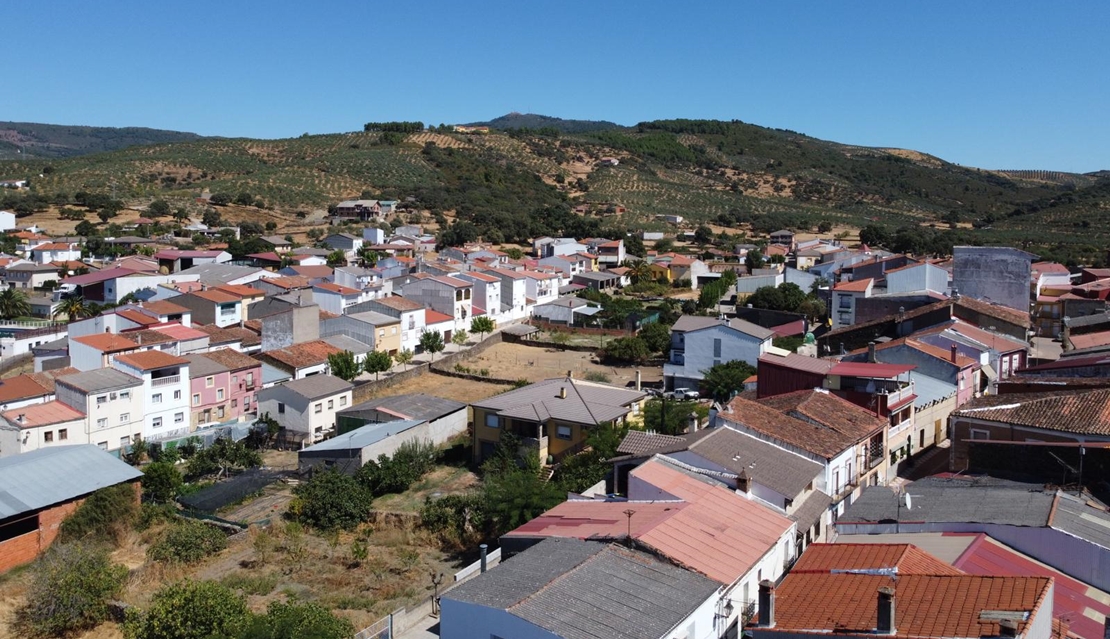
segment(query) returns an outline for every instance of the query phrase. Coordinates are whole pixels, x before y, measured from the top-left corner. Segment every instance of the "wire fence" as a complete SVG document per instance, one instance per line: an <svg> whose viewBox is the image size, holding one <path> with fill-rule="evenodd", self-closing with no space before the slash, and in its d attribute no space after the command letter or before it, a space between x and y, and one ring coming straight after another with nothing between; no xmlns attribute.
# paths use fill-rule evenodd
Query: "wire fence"
<svg viewBox="0 0 1110 639"><path fill-rule="evenodd" d="M258 492L267 486L282 479L285 473L267 469L256 468L247 470L236 476L194 493L180 497L178 501L186 507L198 512L211 514L226 506L241 502L249 496Z"/></svg>

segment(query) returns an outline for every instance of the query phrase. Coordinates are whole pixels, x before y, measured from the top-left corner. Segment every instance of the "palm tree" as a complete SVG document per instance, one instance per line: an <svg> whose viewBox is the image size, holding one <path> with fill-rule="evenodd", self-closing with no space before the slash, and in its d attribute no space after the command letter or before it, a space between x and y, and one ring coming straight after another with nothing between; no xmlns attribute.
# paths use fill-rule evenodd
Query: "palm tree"
<svg viewBox="0 0 1110 639"><path fill-rule="evenodd" d="M8 288L0 292L0 317L7 319L12 319L23 316L29 316L31 313L31 307L27 297L23 292L14 288Z"/></svg>
<svg viewBox="0 0 1110 639"><path fill-rule="evenodd" d="M68 297L63 299L60 306L56 309L53 315L53 319L57 320L63 317L68 321L75 321L93 316L93 311L85 302L83 297L78 296L76 297Z"/></svg>
<svg viewBox="0 0 1110 639"><path fill-rule="evenodd" d="M634 283L651 280L652 276L652 272L649 263L641 259L631 266L629 274Z"/></svg>

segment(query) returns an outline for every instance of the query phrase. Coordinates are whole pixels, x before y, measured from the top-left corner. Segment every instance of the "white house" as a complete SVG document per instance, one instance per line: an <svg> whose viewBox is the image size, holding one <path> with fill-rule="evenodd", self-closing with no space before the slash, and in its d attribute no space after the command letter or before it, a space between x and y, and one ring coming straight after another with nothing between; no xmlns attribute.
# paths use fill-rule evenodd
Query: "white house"
<svg viewBox="0 0 1110 639"><path fill-rule="evenodd" d="M159 350L149 350L114 356L113 366L124 373L143 380L143 398L144 415L143 440L155 441L180 437L188 434L190 430L189 411L189 396L190 384L188 360Z"/></svg>
<svg viewBox="0 0 1110 639"><path fill-rule="evenodd" d="M523 271L521 274L525 277L525 285L526 297L534 302L532 304L542 304L553 300L558 297L558 290L560 286L560 279L558 275L551 273L535 271Z"/></svg>
<svg viewBox="0 0 1110 639"><path fill-rule="evenodd" d="M855 321L855 315L858 299L871 297L874 285L874 278L839 283L832 289L832 306L830 313L834 329L853 325Z"/></svg>
<svg viewBox="0 0 1110 639"><path fill-rule="evenodd" d="M115 451L127 447L143 434L144 422L144 401L143 380L112 368L105 368L63 376L57 379L55 385L58 401L88 417L80 434L81 438L70 443L87 443L99 446L102 450ZM70 438L75 437L77 433L71 433Z"/></svg>
<svg viewBox="0 0 1110 639"><path fill-rule="evenodd" d="M401 333L400 350L409 350L415 353L418 349L420 337L426 328L426 310L423 304L400 296L392 295L372 300L351 309L351 312L372 311L398 319Z"/></svg>
<svg viewBox="0 0 1110 639"><path fill-rule="evenodd" d="M926 263L912 264L890 270L885 272L886 286L887 295L927 292L946 294L948 290L948 272L932 263Z"/></svg>
<svg viewBox="0 0 1110 639"><path fill-rule="evenodd" d="M45 403L7 410L0 414L0 458L53 446L88 443L85 425L85 415L56 400Z"/></svg>
<svg viewBox="0 0 1110 639"><path fill-rule="evenodd" d="M425 274L417 274L400 289L404 297L423 304L426 307L453 317L455 321L454 330L468 330L472 313L472 299L474 286L471 282L450 276L433 276Z"/></svg>
<svg viewBox="0 0 1110 639"><path fill-rule="evenodd" d="M56 261L79 261L81 258L81 250L78 244L67 242L53 242L36 246L31 252L31 260L39 264L49 264Z"/></svg>
<svg viewBox="0 0 1110 639"><path fill-rule="evenodd" d="M338 378L327 375L317 375L262 389L257 395L259 414L267 413L282 426L293 439L302 443L315 443L334 433L336 428L336 412L351 405L353 385Z"/></svg>
<svg viewBox="0 0 1110 639"><path fill-rule="evenodd" d="M669 360L664 365L664 380L667 389L688 387L697 388L704 377L703 372L718 364L736 360L744 361L755 367L759 357L771 346L774 332L752 323L736 318L729 320L707 317L683 315L672 327Z"/></svg>
<svg viewBox="0 0 1110 639"><path fill-rule="evenodd" d="M329 282L325 283L319 283L313 286L313 299L319 306L321 310L338 315L345 314L349 307L371 299L375 296L375 292L370 290L362 290L351 288L334 283Z"/></svg>
<svg viewBox="0 0 1110 639"><path fill-rule="evenodd" d="M3 210L5 211L0 211L0 232L5 232L13 230L16 228L16 216L14 212Z"/></svg>
<svg viewBox="0 0 1110 639"><path fill-rule="evenodd" d="M501 289L501 278L495 275L476 271L466 271L457 274L456 278L469 282L473 285L473 292L472 305L474 314L484 314L495 322L503 319Z"/></svg>
<svg viewBox="0 0 1110 639"><path fill-rule="evenodd" d="M501 280L501 312L503 317L508 320L514 320L526 318L530 312L530 306L527 300L527 283L523 272L506 269L489 269L482 272L498 276Z"/></svg>

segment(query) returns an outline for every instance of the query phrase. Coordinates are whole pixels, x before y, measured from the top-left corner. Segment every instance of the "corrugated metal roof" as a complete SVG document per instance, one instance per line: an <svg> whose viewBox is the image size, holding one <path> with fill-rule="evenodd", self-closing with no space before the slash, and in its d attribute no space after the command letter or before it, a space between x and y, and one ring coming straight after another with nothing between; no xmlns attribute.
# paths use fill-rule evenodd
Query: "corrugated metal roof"
<svg viewBox="0 0 1110 639"><path fill-rule="evenodd" d="M412 420L400 420L375 424L370 424L303 449L299 452L311 456L320 453L326 453L332 451L340 451L359 450L379 442L391 436L408 430L425 422L425 420L414 419Z"/></svg>
<svg viewBox="0 0 1110 639"><path fill-rule="evenodd" d="M1057 529L1105 548L1110 549L1110 514L1100 509L1091 507L1077 497L1063 493L1059 493L1056 508L1050 524L1052 528Z"/></svg>
<svg viewBox="0 0 1110 639"><path fill-rule="evenodd" d="M870 378L891 378L915 369L916 365L891 364L872 362L838 362L828 372L833 375Z"/></svg>
<svg viewBox="0 0 1110 639"><path fill-rule="evenodd" d="M278 383L292 379L292 375L286 371L278 368L266 362L261 362L261 374L263 384Z"/></svg>
<svg viewBox="0 0 1110 639"><path fill-rule="evenodd" d="M56 382L74 387L87 393L93 393L134 387L142 385L141 379L112 368L104 368L90 371L76 373L57 378Z"/></svg>
<svg viewBox="0 0 1110 639"><path fill-rule="evenodd" d="M647 393L569 378L551 378L474 403L475 407L496 411L501 415L515 418L544 421L549 418L581 424L599 424L627 414L630 410L628 405L644 397ZM561 397L561 390L565 390L566 397Z"/></svg>
<svg viewBox="0 0 1110 639"><path fill-rule="evenodd" d="M310 400L332 395L351 390L353 386L349 383L331 375L318 374L306 377L298 380L294 380L284 383L283 387Z"/></svg>
<svg viewBox="0 0 1110 639"><path fill-rule="evenodd" d="M27 513L83 496L102 488L138 479L142 476L141 472L93 445L47 447L10 457L0 459L0 519Z"/></svg>
<svg viewBox="0 0 1110 639"><path fill-rule="evenodd" d="M913 496L913 513L902 512L901 516L908 521L931 523L990 523L1004 525L1042 527L1047 526L1055 497L1052 493L1046 493L1041 485L972 478L950 478L928 477L912 483L909 489ZM887 486L868 487L839 519L840 523L894 521L899 518L898 497Z"/></svg>
<svg viewBox="0 0 1110 639"><path fill-rule="evenodd" d="M384 410L403 416L407 419L416 419L431 421L452 413L466 409L466 404L452 400L421 393L412 393L376 398L339 411L338 415L357 417L362 413Z"/></svg>
<svg viewBox="0 0 1110 639"><path fill-rule="evenodd" d="M956 385L922 374L917 371L911 371L910 378L914 383L914 392L916 396L914 403L916 408L922 408L936 401L945 399L954 395L957 390Z"/></svg>

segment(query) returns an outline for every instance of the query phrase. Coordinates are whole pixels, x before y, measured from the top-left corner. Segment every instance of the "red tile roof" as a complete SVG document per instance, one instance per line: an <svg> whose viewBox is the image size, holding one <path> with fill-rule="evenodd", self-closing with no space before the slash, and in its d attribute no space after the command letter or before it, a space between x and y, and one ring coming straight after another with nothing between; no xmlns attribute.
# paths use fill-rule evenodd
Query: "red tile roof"
<svg viewBox="0 0 1110 639"><path fill-rule="evenodd" d="M796 418L820 424L842 435L846 441L860 441L886 426L888 421L863 408L831 393L820 390L802 390L759 400L764 404Z"/></svg>
<svg viewBox="0 0 1110 639"><path fill-rule="evenodd" d="M864 278L866 279L856 280L848 282L844 282L836 284L833 290L839 292L865 292L874 282L873 278Z"/></svg>
<svg viewBox="0 0 1110 639"><path fill-rule="evenodd" d="M302 276L285 276L274 278L264 278L260 281L268 283L287 290L294 289L302 289L311 286L310 278Z"/></svg>
<svg viewBox="0 0 1110 639"><path fill-rule="evenodd" d="M245 285L234 285L228 284L215 287L215 289L224 292L243 298L249 298L264 297L265 293L258 289Z"/></svg>
<svg viewBox="0 0 1110 639"><path fill-rule="evenodd" d="M134 309L124 309L126 310L116 311L117 315L142 326L146 326L160 323L158 319Z"/></svg>
<svg viewBox="0 0 1110 639"><path fill-rule="evenodd" d="M285 348L263 352L261 356L297 370L298 369L326 363L329 355L342 352L341 349L335 347L322 340L316 340L293 345Z"/></svg>
<svg viewBox="0 0 1110 639"><path fill-rule="evenodd" d="M346 296L354 295L358 295L360 291L352 288L329 282L324 283L320 283L313 286L324 291L336 293Z"/></svg>
<svg viewBox="0 0 1110 639"><path fill-rule="evenodd" d="M44 396L53 392L52 388L48 388L27 374L0 380L0 404L4 404L25 399Z"/></svg>
<svg viewBox="0 0 1110 639"><path fill-rule="evenodd" d="M896 601L895 636L921 638L960 637L999 637L999 622L980 618L984 611L1028 612L1030 622L1046 603L1052 584L1052 579L1040 577L998 577L963 575L900 575L895 582L885 576L847 574L790 573L776 591L775 628L759 629L764 633L830 633L873 634L876 626L878 588L895 587ZM1024 635L1028 621L1017 621L1019 637Z"/></svg>
<svg viewBox="0 0 1110 639"><path fill-rule="evenodd" d="M421 303L396 295L386 297L375 300L378 304L400 311L412 311L426 308Z"/></svg>
<svg viewBox="0 0 1110 639"><path fill-rule="evenodd" d="M203 356L222 365L231 371L236 371L260 367L261 363L256 359L245 354L234 350L225 348L208 352ZM256 380L256 383L261 383L261 380Z"/></svg>
<svg viewBox="0 0 1110 639"><path fill-rule="evenodd" d="M959 575L963 572L911 544L818 544L810 545L791 569L791 573L829 573L835 570L865 570L897 567L899 576L916 574L921 575Z"/></svg>
<svg viewBox="0 0 1110 639"><path fill-rule="evenodd" d="M120 362L142 371L154 370L159 368L184 365L188 364L188 360L170 354L162 351L154 350L141 351L142 352L120 355L115 358L117 362Z"/></svg>
<svg viewBox="0 0 1110 639"><path fill-rule="evenodd" d="M234 294L216 289L193 291L190 295L215 303L220 304L236 302L240 302L242 297Z"/></svg>
<svg viewBox="0 0 1110 639"><path fill-rule="evenodd" d="M169 315L191 313L190 309L166 300L159 300L161 301L146 302L142 304L142 308L157 315Z"/></svg>
<svg viewBox="0 0 1110 639"><path fill-rule="evenodd" d="M138 348L138 344L126 338L116 334L106 333L95 334L71 338L74 341L91 347L105 353L110 353L130 350Z"/></svg>
<svg viewBox="0 0 1110 639"><path fill-rule="evenodd" d="M1080 349L1110 344L1110 331L1097 332L1078 335L1070 335L1068 338L1073 348Z"/></svg>
<svg viewBox="0 0 1110 639"><path fill-rule="evenodd" d="M876 345L876 352L900 346L905 346L924 354L962 368L972 367L976 368L980 367L979 362L958 352L955 356L955 362L953 362L951 350L925 343L910 336L893 340ZM850 354L861 354L867 352L867 348L853 350Z"/></svg>
<svg viewBox="0 0 1110 639"><path fill-rule="evenodd" d="M1110 435L1110 389L1098 389L1089 391L1070 393L1037 393L985 396L971 400L952 413L952 417L964 417L1077 434Z"/></svg>
<svg viewBox="0 0 1110 639"><path fill-rule="evenodd" d="M431 309L425 309L426 325L430 325L453 321L453 318L450 316Z"/></svg>
<svg viewBox="0 0 1110 639"><path fill-rule="evenodd" d="M60 251L73 249L73 245L68 243L50 243L38 246L32 250L39 251Z"/></svg>
<svg viewBox="0 0 1110 639"><path fill-rule="evenodd" d="M9 422L22 428L29 428L85 419L84 413L78 411L61 402L55 400L46 403L26 406L2 412L2 416Z"/></svg>
<svg viewBox="0 0 1110 639"><path fill-rule="evenodd" d="M757 432L827 459L831 459L884 426L887 422L867 413L867 420L859 412L864 410L833 395L826 395L840 403L820 401L809 404L806 396L818 391L799 391L781 396L763 399L757 402L738 396L729 402L725 411L719 413L719 418L740 428ZM809 419L809 413L817 412L820 421ZM831 428L825 422L837 423L842 430Z"/></svg>
<svg viewBox="0 0 1110 639"><path fill-rule="evenodd" d="M315 279L322 278L327 278L332 276L334 271L331 267L324 265L296 265L290 269L299 276L307 277ZM307 258L313 256L301 256Z"/></svg>

